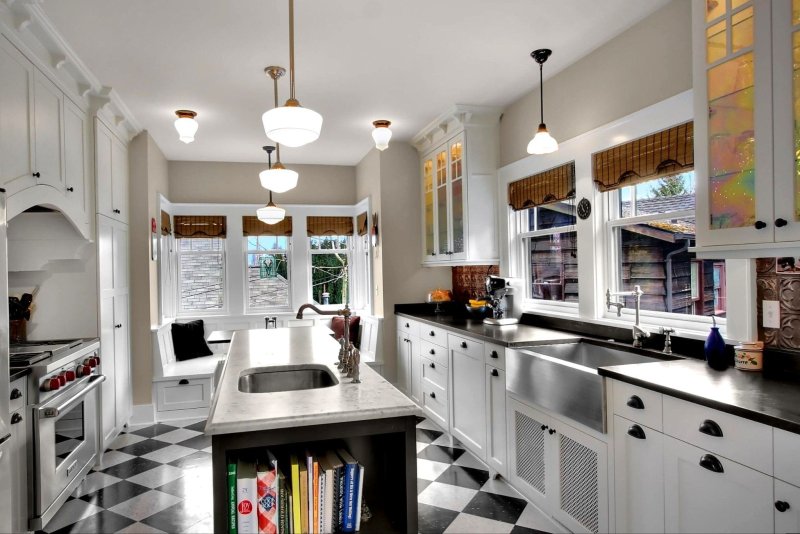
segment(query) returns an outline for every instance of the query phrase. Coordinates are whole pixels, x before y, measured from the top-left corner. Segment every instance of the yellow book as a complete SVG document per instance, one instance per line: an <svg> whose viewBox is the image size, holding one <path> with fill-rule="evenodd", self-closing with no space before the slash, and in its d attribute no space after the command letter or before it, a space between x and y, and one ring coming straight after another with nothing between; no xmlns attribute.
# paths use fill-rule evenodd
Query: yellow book
<svg viewBox="0 0 800 534"><path fill-rule="evenodd" d="M300 524L301 525L300 532L302 534L310 534L309 525L309 509L308 504L309 500L308 471L307 466L301 463L299 467L300 483L301 521Z"/></svg>
<svg viewBox="0 0 800 534"><path fill-rule="evenodd" d="M313 484L313 528L309 530L314 534L320 534L320 524L319 507L320 503L319 472L319 464L316 456L313 460L313 478L312 476Z"/></svg>
<svg viewBox="0 0 800 534"><path fill-rule="evenodd" d="M299 462L296 455L291 455L290 461L291 471L292 513L292 522L296 532L298 532L301 524L300 497L300 481Z"/></svg>

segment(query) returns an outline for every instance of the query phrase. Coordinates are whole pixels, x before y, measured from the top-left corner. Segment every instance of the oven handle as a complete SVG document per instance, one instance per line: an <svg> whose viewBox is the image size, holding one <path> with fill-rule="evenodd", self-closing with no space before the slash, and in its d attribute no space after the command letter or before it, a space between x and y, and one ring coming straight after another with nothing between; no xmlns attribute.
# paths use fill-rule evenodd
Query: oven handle
<svg viewBox="0 0 800 534"><path fill-rule="evenodd" d="M42 418L53 418L57 417L62 413L68 411L77 404L82 401L85 396L100 385L107 378L103 375L98 375L90 378L86 387L82 389L79 393L70 397L67 401L55 407L41 407L37 410L40 412Z"/></svg>

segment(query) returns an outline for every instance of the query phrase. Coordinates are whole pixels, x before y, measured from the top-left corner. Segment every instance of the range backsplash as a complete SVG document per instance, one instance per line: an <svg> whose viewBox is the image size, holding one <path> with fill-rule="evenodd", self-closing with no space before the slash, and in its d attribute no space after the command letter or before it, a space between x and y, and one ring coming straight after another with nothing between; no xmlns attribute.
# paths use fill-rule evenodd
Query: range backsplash
<svg viewBox="0 0 800 534"><path fill-rule="evenodd" d="M757 278L757 319L759 339L763 341L767 347L790 349L800 349L800 265L794 266L794 259L790 258L783 262L783 266L778 268L778 258L762 258L756 260ZM779 300L780 312L780 329L763 328L763 300Z"/></svg>
<svg viewBox="0 0 800 534"><path fill-rule="evenodd" d="M460 266L452 267L452 288L454 299L459 302L467 302L470 298L486 295L485 284L486 276L490 274L499 274L499 267L496 265L475 265L473 266Z"/></svg>

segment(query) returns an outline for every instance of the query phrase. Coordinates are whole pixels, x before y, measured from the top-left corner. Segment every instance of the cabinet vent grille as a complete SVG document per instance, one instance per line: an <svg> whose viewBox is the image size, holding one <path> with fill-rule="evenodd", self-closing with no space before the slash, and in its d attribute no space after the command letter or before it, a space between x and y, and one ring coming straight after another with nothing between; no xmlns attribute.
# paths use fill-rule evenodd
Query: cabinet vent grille
<svg viewBox="0 0 800 534"><path fill-rule="evenodd" d="M543 495L545 495L545 452L544 431L540 428L543 424L519 412L515 412L516 462L516 474Z"/></svg>
<svg viewBox="0 0 800 534"><path fill-rule="evenodd" d="M599 501L598 460L597 453L589 448L559 433L560 473L560 502L561 509L591 532L597 533L599 529Z"/></svg>

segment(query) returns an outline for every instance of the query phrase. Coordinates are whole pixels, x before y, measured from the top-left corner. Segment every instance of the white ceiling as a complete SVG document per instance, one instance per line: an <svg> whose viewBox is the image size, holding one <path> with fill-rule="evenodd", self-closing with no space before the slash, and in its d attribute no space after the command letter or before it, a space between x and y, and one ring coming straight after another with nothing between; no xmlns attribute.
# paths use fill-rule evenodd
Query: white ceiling
<svg viewBox="0 0 800 534"><path fill-rule="evenodd" d="M297 96L302 104L324 115L321 138L308 146L282 150L283 162L354 165L371 149L372 120L391 119L395 139L406 140L454 103L505 106L538 85L537 64L528 56L532 49L547 47L555 51L543 70L547 79L662 6L667 0L299 0L295 1ZM261 146L267 143L260 115L273 106L272 82L262 71L268 65L288 66L288 5L286 0L43 0L43 9L72 48L103 84L113 87L170 160L264 162ZM181 144L173 127L174 111L183 107L197 111L200 126L194 144ZM288 96L288 73L279 86L281 104Z"/></svg>

